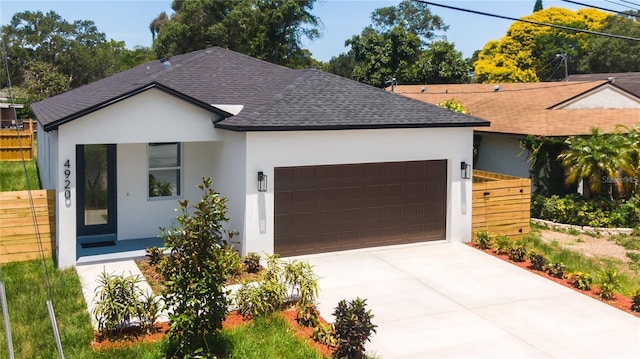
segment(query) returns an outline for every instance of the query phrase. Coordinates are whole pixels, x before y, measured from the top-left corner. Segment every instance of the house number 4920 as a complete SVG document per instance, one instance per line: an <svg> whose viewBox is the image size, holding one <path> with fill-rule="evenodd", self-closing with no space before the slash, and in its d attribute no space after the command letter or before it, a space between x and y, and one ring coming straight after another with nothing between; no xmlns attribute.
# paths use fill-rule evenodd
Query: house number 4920
<svg viewBox="0 0 640 359"><path fill-rule="evenodd" d="M70 178L71 172L70 165L70 161L68 158L64 163L64 170L63 172L65 177L64 182L64 192L65 200L70 203L71 197L71 183Z"/></svg>

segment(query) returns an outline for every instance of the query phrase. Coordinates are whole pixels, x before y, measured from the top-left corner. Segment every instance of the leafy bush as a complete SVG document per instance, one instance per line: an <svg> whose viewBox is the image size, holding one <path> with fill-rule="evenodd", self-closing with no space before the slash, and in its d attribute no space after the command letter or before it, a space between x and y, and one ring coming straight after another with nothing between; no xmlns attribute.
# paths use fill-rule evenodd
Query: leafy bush
<svg viewBox="0 0 640 359"><path fill-rule="evenodd" d="M246 255L244 259L244 264L247 272L250 273L255 273L259 272L261 268L260 261L261 257L258 253L252 252L251 252Z"/></svg>
<svg viewBox="0 0 640 359"><path fill-rule="evenodd" d="M348 302L345 300L341 300L335 310L333 314L336 317L334 326L335 330L335 336L337 340L337 348L334 353L334 357L339 358L362 358L365 351L365 342L370 341L370 336L376 332L375 328L378 327L370 322L373 317L370 310L366 310L366 299L357 298Z"/></svg>
<svg viewBox="0 0 640 359"><path fill-rule="evenodd" d="M520 244L517 245L509 248L508 251L508 255L509 259L515 262L522 262L525 260L527 253L527 248Z"/></svg>
<svg viewBox="0 0 640 359"><path fill-rule="evenodd" d="M222 263L224 263L226 273L227 277L236 277L241 275L244 269L244 265L240 255L236 249L229 246L224 246L222 257L223 255Z"/></svg>
<svg viewBox="0 0 640 359"><path fill-rule="evenodd" d="M326 325L320 324L314 328L311 336L314 341L333 347L337 346L337 340L335 336L335 332L333 327L330 323Z"/></svg>
<svg viewBox="0 0 640 359"><path fill-rule="evenodd" d="M565 267L563 263L557 263L553 264L549 264L547 267L547 273L551 276L556 278L563 279L565 278Z"/></svg>
<svg viewBox="0 0 640 359"><path fill-rule="evenodd" d="M590 275L586 273L580 272L571 272L568 276L569 283L574 287L578 289L587 291L591 289L592 279Z"/></svg>
<svg viewBox="0 0 640 359"><path fill-rule="evenodd" d="M640 312L640 289L637 289L634 293L632 297L632 304L630 309L633 311L638 312Z"/></svg>
<svg viewBox="0 0 640 359"><path fill-rule="evenodd" d="M502 235L497 235L493 240L493 246L495 249L497 254L507 254L512 245L512 240L507 237L508 236Z"/></svg>
<svg viewBox="0 0 640 359"><path fill-rule="evenodd" d="M314 303L317 297L319 289L318 286L318 276L314 274L312 266L307 262L295 260L286 263L283 270L282 277L285 284L289 289L288 299L291 301L296 301L302 306Z"/></svg>
<svg viewBox="0 0 640 359"><path fill-rule="evenodd" d="M546 259L542 253L535 251L531 251L528 256L531 264L531 268L538 271L543 271L545 267L546 263Z"/></svg>
<svg viewBox="0 0 640 359"><path fill-rule="evenodd" d="M178 227L168 231L161 229L165 242L165 246L170 249L171 254L162 261L160 271L166 279L163 297L166 306L171 309L169 316L170 324L169 337L181 356L197 355L206 351L209 338L222 328L222 323L227 314L229 292L223 287L229 273L226 252L227 244L225 237L230 239L235 232L224 230L223 223L228 222L226 204L228 200L213 190L211 179L205 178L199 188L202 192L202 198L192 206L187 200L179 201L177 221Z"/></svg>
<svg viewBox="0 0 640 359"><path fill-rule="evenodd" d="M640 223L640 196L635 196L627 200L614 200L604 197L598 197L587 199L577 194L573 194L563 197L555 195L547 197L536 195L532 198L531 213L532 217L548 220L555 222L594 227L637 227Z"/></svg>
<svg viewBox="0 0 640 359"><path fill-rule="evenodd" d="M615 291L619 289L620 285L620 277L617 271L613 269L606 269L599 272L598 276L600 287L600 291L599 296L603 299L608 300L613 299Z"/></svg>
<svg viewBox="0 0 640 359"><path fill-rule="evenodd" d="M316 327L319 322L319 312L316 307L316 305L312 303L309 303L305 305L298 305L298 309L296 319L297 323L302 326L309 327Z"/></svg>
<svg viewBox="0 0 640 359"><path fill-rule="evenodd" d="M151 246L153 247L146 248L145 252L149 262L149 265L154 266L158 265L162 259L163 257L163 253L161 249L155 246Z"/></svg>
<svg viewBox="0 0 640 359"><path fill-rule="evenodd" d="M475 242L478 248L481 249L487 249L491 248L491 239L488 232L486 231L479 231L475 233Z"/></svg>
<svg viewBox="0 0 640 359"><path fill-rule="evenodd" d="M137 317L140 322L140 326L143 330L152 331L160 309L157 301L153 294L148 294L141 290L138 285L141 281L141 276L128 276L108 274L103 271L99 276L96 290L98 293L95 300L95 307L93 311L94 316L98 324L98 330L109 336L120 335L123 329L132 325L132 321Z"/></svg>
<svg viewBox="0 0 640 359"><path fill-rule="evenodd" d="M254 283L244 282L235 294L234 298L240 314L246 317L254 317L271 314L282 309L286 294L286 288L284 284L280 282L271 280L264 280Z"/></svg>

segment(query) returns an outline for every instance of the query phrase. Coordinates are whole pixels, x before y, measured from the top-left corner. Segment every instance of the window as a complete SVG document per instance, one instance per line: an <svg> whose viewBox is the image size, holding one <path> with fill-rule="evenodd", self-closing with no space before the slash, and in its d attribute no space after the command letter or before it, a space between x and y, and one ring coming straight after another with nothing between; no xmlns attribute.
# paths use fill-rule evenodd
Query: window
<svg viewBox="0 0 640 359"><path fill-rule="evenodd" d="M149 198L158 197L173 197L180 196L181 192L180 188L181 168L180 143L150 143L148 146L148 178Z"/></svg>

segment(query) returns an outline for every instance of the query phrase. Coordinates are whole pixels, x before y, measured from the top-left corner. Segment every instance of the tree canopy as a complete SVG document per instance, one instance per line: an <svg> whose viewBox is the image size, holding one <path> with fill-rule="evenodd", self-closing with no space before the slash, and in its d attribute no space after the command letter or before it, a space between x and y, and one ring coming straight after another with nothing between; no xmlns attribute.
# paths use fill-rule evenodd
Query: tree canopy
<svg viewBox="0 0 640 359"><path fill-rule="evenodd" d="M316 0L244 0L234 1L200 0L185 1L173 0L172 7L174 13L168 21L162 20L160 16L150 24L151 34L156 36L153 47L158 57L165 57L214 46L220 46L274 63L292 67L306 67L313 63L310 52L301 46L302 37L313 39L319 36L319 19L311 13Z"/></svg>

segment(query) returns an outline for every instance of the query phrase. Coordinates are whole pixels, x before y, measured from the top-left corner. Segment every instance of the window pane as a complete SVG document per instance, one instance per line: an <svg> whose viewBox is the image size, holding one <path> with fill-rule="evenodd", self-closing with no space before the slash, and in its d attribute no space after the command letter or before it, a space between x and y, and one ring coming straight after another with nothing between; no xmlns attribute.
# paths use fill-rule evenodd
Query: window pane
<svg viewBox="0 0 640 359"><path fill-rule="evenodd" d="M149 197L172 196L180 196L180 184L179 180L180 176L180 169L170 169L166 170L149 170Z"/></svg>
<svg viewBox="0 0 640 359"><path fill-rule="evenodd" d="M161 144L149 144L149 168L170 167L176 167L180 166L179 145L178 143L165 143Z"/></svg>

